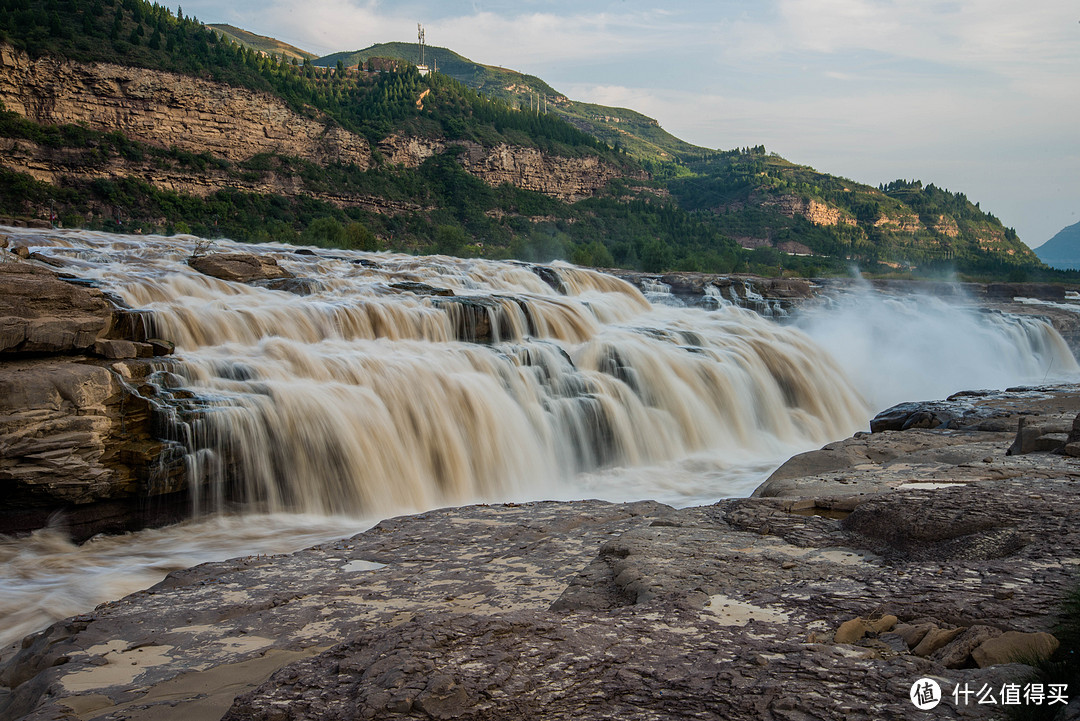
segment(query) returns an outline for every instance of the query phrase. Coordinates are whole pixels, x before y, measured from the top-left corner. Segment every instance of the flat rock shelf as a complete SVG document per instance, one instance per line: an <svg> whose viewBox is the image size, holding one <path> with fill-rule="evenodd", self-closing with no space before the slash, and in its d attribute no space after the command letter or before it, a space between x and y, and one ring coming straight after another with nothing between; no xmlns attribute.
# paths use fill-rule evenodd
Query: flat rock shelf
<svg viewBox="0 0 1080 721"><path fill-rule="evenodd" d="M451 508L387 520L359 536L285 556L241 558L173 573L159 585L32 634L2 669L2 716L13 719L430 719L848 719L923 718L908 697L917 678L936 678L945 696L933 718L992 718L1001 706L954 701L952 689L1023 683L1027 668L1011 661L1007 649L1050 644L1063 599L1076 585L1080 554L1080 460L1047 451L1008 454L1020 423L1070 424L1077 413L1078 389L1060 386L954 398L958 416L990 429L914 427L863 435L802 457L803 477L788 468L762 488L789 495L724 500L715 505L677 510L657 503L545 502Z"/></svg>

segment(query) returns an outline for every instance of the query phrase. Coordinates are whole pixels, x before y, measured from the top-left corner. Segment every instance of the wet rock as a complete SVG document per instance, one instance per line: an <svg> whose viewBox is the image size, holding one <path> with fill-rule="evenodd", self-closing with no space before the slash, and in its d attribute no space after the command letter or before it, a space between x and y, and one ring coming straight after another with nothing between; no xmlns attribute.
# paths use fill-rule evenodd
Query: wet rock
<svg viewBox="0 0 1080 721"><path fill-rule="evenodd" d="M556 269L549 266L537 265L529 265L531 270L554 290L563 295L567 294L567 288L561 277Z"/></svg>
<svg viewBox="0 0 1080 721"><path fill-rule="evenodd" d="M970 663L972 652L984 642L1002 634L1000 630L994 627L982 625L976 625L967 629L946 645L931 654L931 659L949 669L965 668Z"/></svg>
<svg viewBox="0 0 1080 721"><path fill-rule="evenodd" d="M990 404L977 404L972 402L972 398L984 399L992 393L987 391L976 391L950 396L946 401L926 401L902 403L880 412L870 423L871 431L875 433L886 431L905 431L911 429L945 429L977 428L981 430L992 430L996 427L995 420L1009 415ZM1006 422L1005 426L1008 430L1016 426Z"/></svg>
<svg viewBox="0 0 1080 721"><path fill-rule="evenodd" d="M151 338L146 341L151 347L153 356L165 356L172 355L175 351L175 344L170 341L158 338Z"/></svg>
<svg viewBox="0 0 1080 721"><path fill-rule="evenodd" d="M454 291L450 289L436 287L425 283L413 281L404 281L390 284L390 288L397 291L412 293L417 295L438 296L450 297L455 295Z"/></svg>
<svg viewBox="0 0 1080 721"><path fill-rule="evenodd" d="M971 652L971 656L981 669L993 665L1017 662L1030 663L1049 658L1061 643L1052 634L1044 632L1028 633L1009 631L985 641Z"/></svg>
<svg viewBox="0 0 1080 721"><path fill-rule="evenodd" d="M248 283L254 281L264 281L293 278L291 273L278 265L277 260L271 256L240 253L215 253L189 258L187 262L194 269L204 274L226 281Z"/></svg>
<svg viewBox="0 0 1080 721"><path fill-rule="evenodd" d="M912 649L912 653L917 656L925 657L944 647L967 629L961 628L946 629L936 628L931 628L915 648Z"/></svg>
<svg viewBox="0 0 1080 721"><path fill-rule="evenodd" d="M175 520L176 508L171 499L184 488L182 461L175 452L175 445L157 439L152 405L131 389L151 368L137 359L153 357L156 345L145 342L145 316L120 307L90 284L64 278L35 264L0 263L0 483L5 488L0 500L0 533L27 532L46 525L52 515L61 512L73 536L80 539L100 531L136 528L151 519ZM156 498L154 509L143 504L150 496Z"/></svg>
<svg viewBox="0 0 1080 721"><path fill-rule="evenodd" d="M310 295L318 292L323 289L322 283L315 279L309 278L286 277L284 278L276 278L268 280L256 280L249 283L253 285L303 296Z"/></svg>
<svg viewBox="0 0 1080 721"><path fill-rule="evenodd" d="M6 485L0 504L0 532L26 531L45 525L51 513L76 506L90 514L80 513L75 526L94 526L93 504L120 501L130 504L128 512L137 526L139 499L181 491L182 459L172 457L169 444L156 439L153 432L153 410L146 400L132 394L113 370L87 362L47 358L0 363L0 478ZM101 508L102 528L126 528L118 505ZM148 366L135 366L135 372L148 372ZM131 364L145 363L134 359Z"/></svg>
<svg viewBox="0 0 1080 721"><path fill-rule="evenodd" d="M136 343L126 340L99 340L94 343L93 352L103 357L111 359L134 358L139 357L139 350Z"/></svg>
<svg viewBox="0 0 1080 721"><path fill-rule="evenodd" d="M0 263L0 354L23 353L75 353L85 351L109 331L112 323L113 308L99 290L67 283L48 270L31 264Z"/></svg>

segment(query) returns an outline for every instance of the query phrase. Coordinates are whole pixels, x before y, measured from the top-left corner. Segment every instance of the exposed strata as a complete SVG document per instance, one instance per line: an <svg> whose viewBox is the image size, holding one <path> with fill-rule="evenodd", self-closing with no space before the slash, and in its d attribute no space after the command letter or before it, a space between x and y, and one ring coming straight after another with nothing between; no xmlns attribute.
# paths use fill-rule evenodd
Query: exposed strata
<svg viewBox="0 0 1080 721"><path fill-rule="evenodd" d="M69 177L84 180L135 178L161 190L203 198L226 189L253 193L289 196L306 195L344 208L355 207L388 215L424 210L422 206L411 202L390 200L376 196L310 190L295 176L273 171L248 173L213 165L198 170L176 162L159 159L130 160L118 155L88 159L85 149L50 148L22 139L0 138L0 162L12 170L26 174L39 181L57 185ZM112 208L100 208L99 213L110 213Z"/></svg>
<svg viewBox="0 0 1080 721"><path fill-rule="evenodd" d="M592 155L571 158L547 155L536 149L501 144L489 149L471 142L462 144L465 150L459 157L464 169L490 185L497 186L508 183L522 189L535 191L571 202L590 197L614 179L629 177L635 180L644 180L648 176L643 172L630 174Z"/></svg>
<svg viewBox="0 0 1080 721"><path fill-rule="evenodd" d="M78 63L50 56L34 58L7 45L0 45L0 99L7 108L37 122L51 124L75 124L102 131L120 131L129 137L160 147L174 146L195 153L207 152L237 162L261 153L275 153L310 158L319 162L343 162L367 168L371 161L368 141L318 117L302 117L273 95L233 87L185 75L105 63Z"/></svg>
<svg viewBox="0 0 1080 721"><path fill-rule="evenodd" d="M815 200L792 195L782 195L775 198L769 198L761 201L761 206L774 208L780 213L790 218L800 216L805 218L815 225L824 226L833 226L842 225L853 226L857 225L857 220L838 208Z"/></svg>
<svg viewBox="0 0 1080 721"><path fill-rule="evenodd" d="M1045 454L1014 476L972 478L964 459L908 456L903 463L910 477L925 480L924 466L952 482L902 484L845 500L817 491L800 497L731 499L712 506L676 510L656 503L612 504L595 501L474 506L391 519L354 538L277 558L244 558L174 573L158 586L32 635L0 674L13 687L5 713L14 718L58 718L74 709L82 719L183 717L236 719L365 718L695 718L700 719L923 718L907 699L913 681L926 675L939 680L946 695L934 718L990 718L1000 706L954 703L952 688L1024 682L1024 667L1009 662L1019 650L1048 652L1057 642L1048 635L1080 563L1078 461L1063 457L1059 468ZM1076 389L1059 387L1002 397L1046 418L1075 416ZM970 451L1003 457L1016 432L986 431ZM925 429L873 434L902 446L936 431Z"/></svg>
<svg viewBox="0 0 1080 721"><path fill-rule="evenodd" d="M264 153L304 158L320 164L341 163L368 169L375 163L368 140L335 124L319 114L301 115L276 96L179 74L104 63L79 63L48 56L36 58L0 43L0 99L6 108L37 122L51 124L75 124L106 132L116 131L153 146L206 154L238 163ZM268 172L252 176L213 167L196 171L151 161L133 161L119 157L87 159L79 149L46 148L24 139L0 138L0 163L45 182L56 183L68 176L85 178L136 177L160 189L203 197L223 189L286 195L308 195L344 207L359 206L372 211L391 213L420 210L418 206L368 196L309 191L295 178ZM459 142L465 149L459 158L466 170L494 186L507 183L572 202L595 194L616 177L626 177L626 172L593 156L571 158L546 154L535 149L504 144L489 149L473 142ZM378 144L383 161L415 168L429 157L443 152L450 143L444 140L395 135ZM646 174L637 172L629 177L645 180Z"/></svg>
<svg viewBox="0 0 1080 721"><path fill-rule="evenodd" d="M66 281L40 264L15 260L15 254L0 249L8 260L0 259L0 483L4 489L0 503L0 533L27 531L44 526L53 513L64 511L71 534L78 539L105 530L116 531L176 516L167 500L184 489L179 458L171 446L155 437L151 404L137 389L159 355L171 353L171 343L146 337L140 314L119 307L96 288ZM140 503L151 496L163 499L155 510L140 508Z"/></svg>

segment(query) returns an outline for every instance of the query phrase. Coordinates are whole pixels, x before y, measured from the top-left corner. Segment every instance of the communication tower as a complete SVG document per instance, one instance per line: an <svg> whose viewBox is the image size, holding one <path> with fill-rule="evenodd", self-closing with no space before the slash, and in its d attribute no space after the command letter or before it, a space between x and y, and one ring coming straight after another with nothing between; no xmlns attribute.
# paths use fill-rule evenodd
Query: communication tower
<svg viewBox="0 0 1080 721"><path fill-rule="evenodd" d="M421 75L426 75L429 73L429 69L425 62L425 48L426 44L425 37L425 31L423 25L419 23L417 24L418 32L418 40L419 62L417 68Z"/></svg>

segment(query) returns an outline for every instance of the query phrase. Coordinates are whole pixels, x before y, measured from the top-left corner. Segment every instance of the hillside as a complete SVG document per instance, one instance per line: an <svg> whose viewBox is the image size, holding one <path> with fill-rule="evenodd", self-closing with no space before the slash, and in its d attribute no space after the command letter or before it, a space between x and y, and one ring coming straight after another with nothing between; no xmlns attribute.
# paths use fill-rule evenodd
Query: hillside
<svg viewBox="0 0 1080 721"><path fill-rule="evenodd" d="M669 179L664 184L684 209L712 215L723 232L746 248L758 249L759 262L775 266L784 262L779 253L817 254L900 270L958 267L974 272L1002 272L1018 266L1038 266L1039 260L1015 234L960 193L955 195L930 184L895 182L875 188L803 167L758 148L722 153L691 145L665 132L655 120L635 111L573 101L539 78L500 67L479 64L443 47L425 47L426 63L474 89L531 112L539 107L610 145L623 149L657 176ZM361 66L374 57L389 57L412 63L420 62L417 43L381 43L358 51L330 55L313 61L319 66Z"/></svg>
<svg viewBox="0 0 1080 721"><path fill-rule="evenodd" d="M1007 272L1009 268L1037 266L1038 258L1013 232L964 196L918 181L896 180L876 188L826 174L790 162L759 147L710 154L703 159L686 163L693 175L672 179L667 186L683 208L715 215L724 231L745 247L786 249L790 252L810 252L863 262L877 262L896 269L944 270L955 267L978 273Z"/></svg>
<svg viewBox="0 0 1080 721"><path fill-rule="evenodd" d="M428 48L428 61L440 71L422 77L408 62L415 44L393 43L311 61L271 54L193 19L140 0L98 0L90 5L34 0L0 1L0 214L49 218L71 225L135 232L192 232L237 238L537 260L564 258L580 264L657 271L844 273L852 260L868 272L937 273L955 268L972 274L1024 277L1044 273L1037 258L1001 223L959 194L900 180L874 189L797 165L757 147L724 152L704 150L678 140L641 113L570 101L539 78L470 61L444 48Z"/></svg>
<svg viewBox="0 0 1080 721"><path fill-rule="evenodd" d="M1080 223L1076 223L1061 230L1047 242L1035 249L1036 255L1045 263L1054 268L1070 270L1080 270Z"/></svg>
<svg viewBox="0 0 1080 721"><path fill-rule="evenodd" d="M317 58L316 54L308 52L273 38L256 34L228 24L208 24L207 27L213 28L230 40L247 48L256 50L263 53L270 54L282 55L289 59L310 60Z"/></svg>
<svg viewBox="0 0 1080 721"><path fill-rule="evenodd" d="M537 107L562 118L581 130L611 145L625 149L640 160L656 162L668 162L699 155L704 149L685 142L663 130L657 121L633 110L598 105L571 100L539 78L502 67L477 63L446 48L425 46L425 60L428 65L489 97L500 99L516 108L535 111ZM419 64L419 49L416 43L393 42L376 44L361 50L331 54L314 60L315 66L334 67L340 61L347 67L359 66L373 57L395 58L414 64Z"/></svg>

